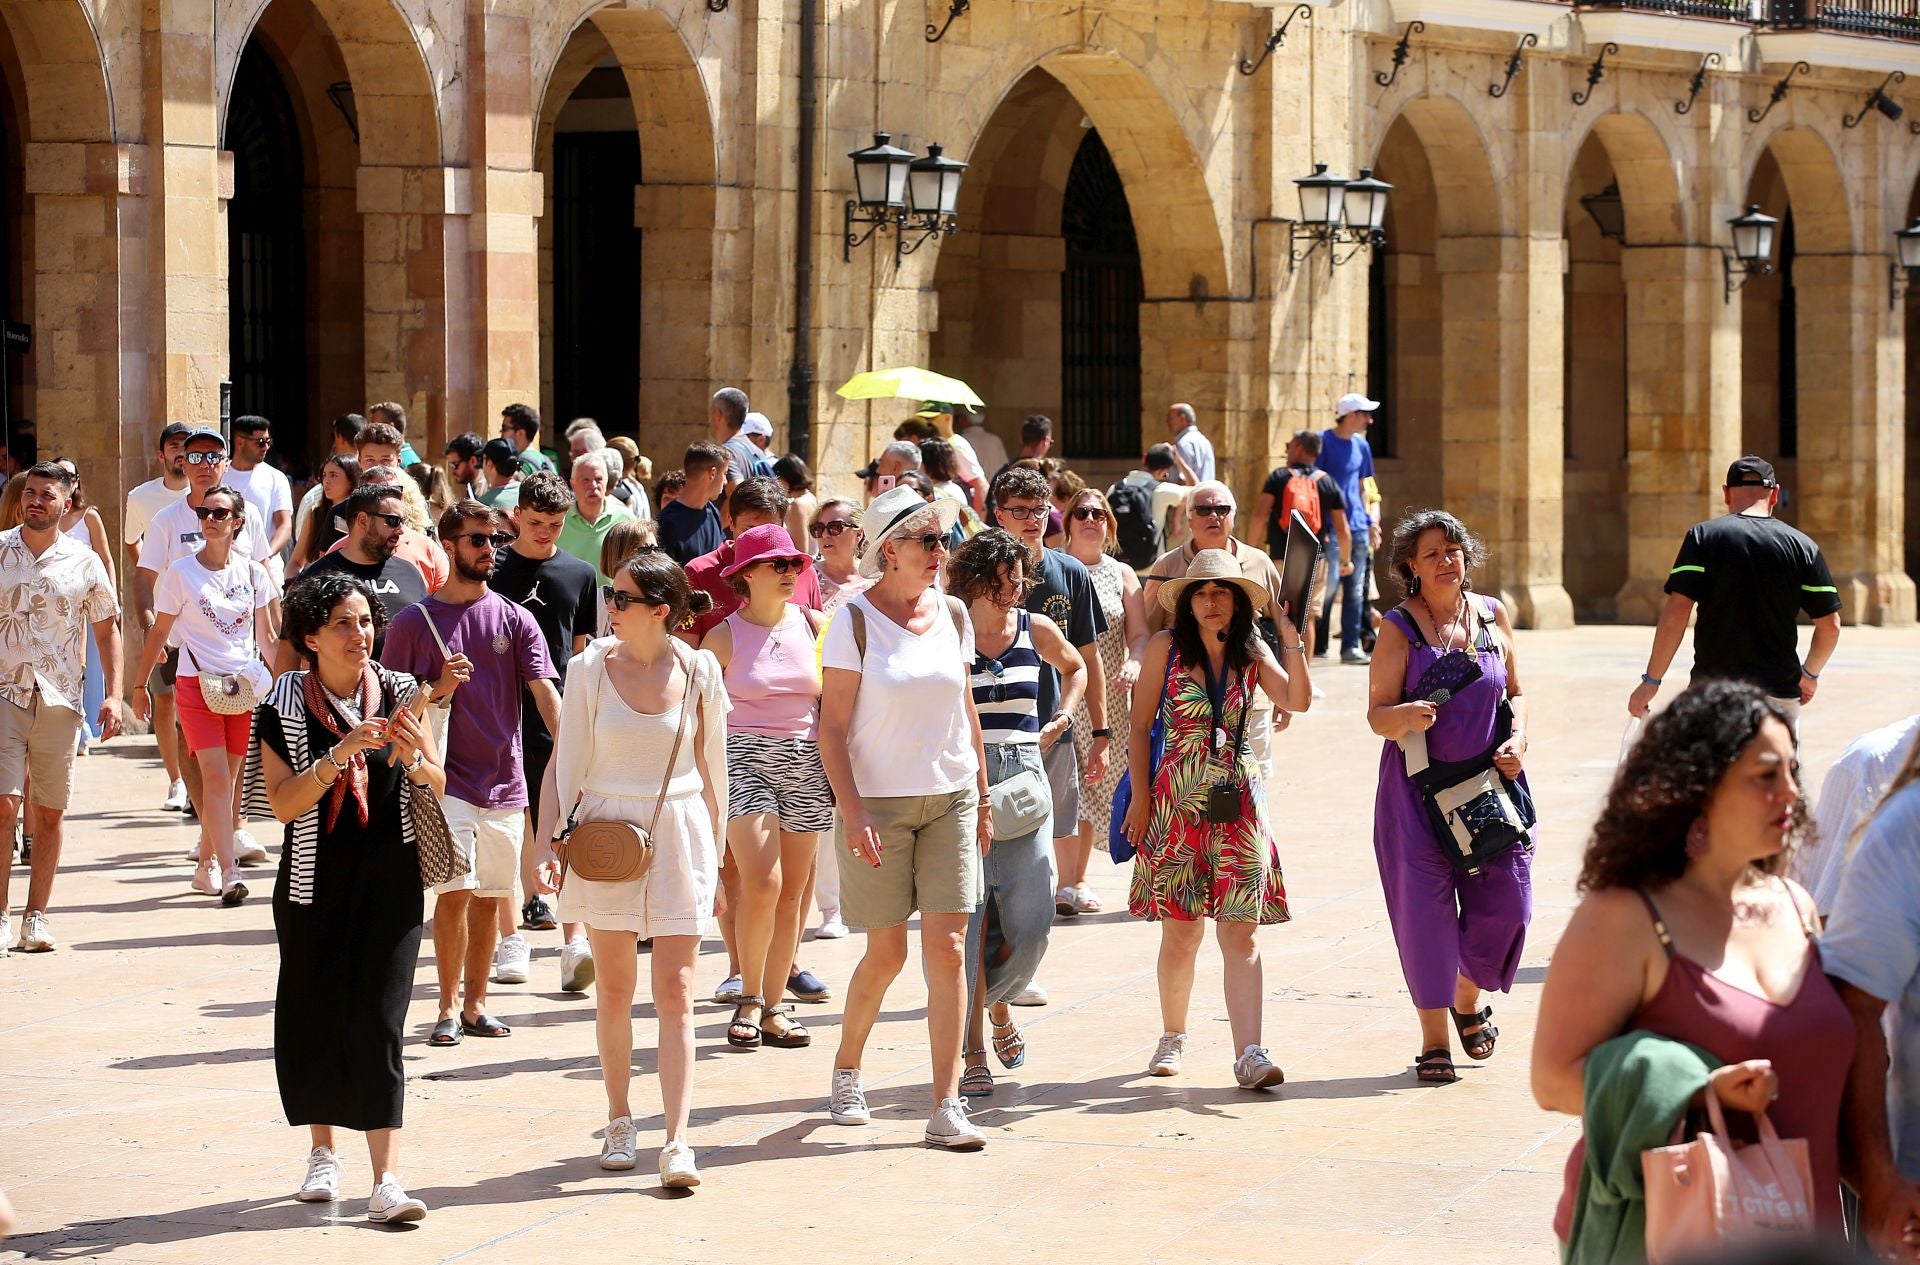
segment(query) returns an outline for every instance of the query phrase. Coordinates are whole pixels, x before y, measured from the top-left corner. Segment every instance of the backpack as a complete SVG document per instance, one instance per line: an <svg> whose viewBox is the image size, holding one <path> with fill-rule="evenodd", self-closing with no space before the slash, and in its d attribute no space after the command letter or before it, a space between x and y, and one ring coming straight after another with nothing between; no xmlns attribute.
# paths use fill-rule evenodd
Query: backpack
<svg viewBox="0 0 1920 1265"><path fill-rule="evenodd" d="M1298 511L1316 536L1320 535L1323 528L1321 499L1318 487L1318 471L1311 468L1290 468L1289 477L1275 510L1276 520L1284 531L1286 524L1290 523L1292 512Z"/></svg>
<svg viewBox="0 0 1920 1265"><path fill-rule="evenodd" d="M1106 494L1113 516L1121 555L1127 563L1137 569L1151 566L1158 556L1159 535L1153 520L1151 488L1122 480L1112 485Z"/></svg>

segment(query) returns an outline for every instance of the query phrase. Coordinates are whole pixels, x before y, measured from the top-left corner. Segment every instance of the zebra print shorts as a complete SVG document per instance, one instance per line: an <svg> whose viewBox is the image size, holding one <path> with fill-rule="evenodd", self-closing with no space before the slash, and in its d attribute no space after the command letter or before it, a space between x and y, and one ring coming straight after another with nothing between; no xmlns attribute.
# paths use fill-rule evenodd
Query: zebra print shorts
<svg viewBox="0 0 1920 1265"><path fill-rule="evenodd" d="M730 733L727 738L727 770L729 782L729 819L758 814L777 814L780 830L792 833L818 833L832 829L835 803L820 757L817 742L810 739L782 738L750 733Z"/></svg>

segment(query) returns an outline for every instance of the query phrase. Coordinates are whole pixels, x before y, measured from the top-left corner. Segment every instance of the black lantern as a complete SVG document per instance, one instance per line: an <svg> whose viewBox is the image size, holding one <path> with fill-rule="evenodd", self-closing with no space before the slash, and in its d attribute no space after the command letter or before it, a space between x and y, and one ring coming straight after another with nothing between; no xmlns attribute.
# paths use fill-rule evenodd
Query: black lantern
<svg viewBox="0 0 1920 1265"><path fill-rule="evenodd" d="M1602 236L1624 243L1625 230L1623 202L1616 182L1608 185L1603 191L1581 197L1580 202L1593 220Z"/></svg>
<svg viewBox="0 0 1920 1265"><path fill-rule="evenodd" d="M905 207L908 172L915 155L890 144L890 133L876 133L873 146L850 152L848 156L853 161L856 201L862 210L899 210Z"/></svg>
<svg viewBox="0 0 1920 1265"><path fill-rule="evenodd" d="M968 164L944 156L942 144L931 143L926 156L912 161L909 170L909 191L912 208L917 216L952 217L955 213L961 180Z"/></svg>
<svg viewBox="0 0 1920 1265"><path fill-rule="evenodd" d="M1291 223L1289 263L1290 270L1322 246L1327 246L1332 265L1339 266L1363 248L1385 245L1382 227L1390 184L1372 177L1371 168L1363 168L1355 181L1329 173L1326 163L1316 163L1312 175L1294 180L1301 205L1301 219ZM1353 248L1341 254L1340 245L1349 243Z"/></svg>
<svg viewBox="0 0 1920 1265"><path fill-rule="evenodd" d="M1906 228L1895 231L1897 259L1890 267L1890 308L1897 310L1900 298L1914 279L1920 276L1920 218L1916 218L1914 222Z"/></svg>
<svg viewBox="0 0 1920 1265"><path fill-rule="evenodd" d="M849 153L854 166L855 197L846 202L842 259L851 260L851 250L881 231L892 229L896 234L896 258L909 254L930 238L952 233L956 229L955 214L962 175L968 164L945 156L941 144L932 144L924 158L892 145L889 133L875 133L874 145ZM867 226L862 234L854 231L861 225ZM909 233L917 234L910 243L906 240Z"/></svg>
<svg viewBox="0 0 1920 1265"><path fill-rule="evenodd" d="M1294 181L1299 192L1302 226L1318 233L1329 233L1339 228L1344 210L1342 195L1348 183L1344 177L1330 174L1326 163L1316 163L1313 174Z"/></svg>
<svg viewBox="0 0 1920 1265"><path fill-rule="evenodd" d="M1757 204L1750 204L1745 213L1728 221L1734 243L1731 251L1723 250L1726 301L1754 275L1770 275L1774 271L1772 257L1775 236L1780 220L1761 212ZM1736 272L1741 279L1735 282Z"/></svg>
<svg viewBox="0 0 1920 1265"><path fill-rule="evenodd" d="M1374 177L1371 168L1362 167L1358 178L1346 184L1343 196L1345 220L1348 232L1356 237L1370 240L1381 233L1387 201L1392 185Z"/></svg>

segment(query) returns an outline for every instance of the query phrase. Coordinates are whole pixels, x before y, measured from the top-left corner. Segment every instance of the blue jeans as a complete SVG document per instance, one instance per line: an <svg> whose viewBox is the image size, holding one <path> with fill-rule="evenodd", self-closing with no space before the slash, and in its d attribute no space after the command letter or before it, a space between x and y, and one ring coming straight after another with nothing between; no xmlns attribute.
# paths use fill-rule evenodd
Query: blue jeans
<svg viewBox="0 0 1920 1265"><path fill-rule="evenodd" d="M1017 837L995 838L982 863L986 896L969 921L966 958L970 1005L975 1003L982 959L986 962L985 1005L1004 1003L1031 983L1045 953L1054 919L1053 887L1052 822L1050 813L1031 832ZM984 747L990 787L1028 770L1046 778L1038 744L988 744Z"/></svg>
<svg viewBox="0 0 1920 1265"><path fill-rule="evenodd" d="M1342 603L1341 651L1343 655L1359 649L1361 637L1364 630L1370 553L1367 527L1358 527L1352 532L1353 572L1343 577L1339 574L1342 560L1337 536L1324 541L1329 570L1329 580L1318 622L1316 649L1321 654L1327 650L1331 611L1337 593Z"/></svg>

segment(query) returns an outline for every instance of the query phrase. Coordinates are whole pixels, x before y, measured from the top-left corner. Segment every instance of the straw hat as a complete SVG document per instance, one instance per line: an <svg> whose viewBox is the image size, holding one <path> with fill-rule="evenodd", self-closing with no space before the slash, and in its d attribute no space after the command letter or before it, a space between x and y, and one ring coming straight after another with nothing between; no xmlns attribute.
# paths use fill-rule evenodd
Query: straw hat
<svg viewBox="0 0 1920 1265"><path fill-rule="evenodd" d="M896 486L870 502L863 515L863 527L868 533L868 540L859 562L859 575L877 581L885 571L884 543L901 535L903 526L921 511L931 511L939 517L938 531L944 535L950 532L958 519L960 504L951 497L941 496L929 503L911 486Z"/></svg>
<svg viewBox="0 0 1920 1265"><path fill-rule="evenodd" d="M1175 613L1186 589L1194 585L1210 582L1229 584L1240 588L1248 597L1256 613L1270 602L1270 594L1262 584L1245 576L1235 558L1225 550L1199 550L1184 575L1166 580L1160 587L1159 598L1165 610Z"/></svg>

